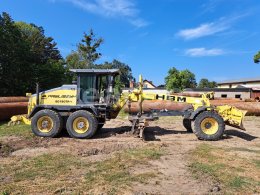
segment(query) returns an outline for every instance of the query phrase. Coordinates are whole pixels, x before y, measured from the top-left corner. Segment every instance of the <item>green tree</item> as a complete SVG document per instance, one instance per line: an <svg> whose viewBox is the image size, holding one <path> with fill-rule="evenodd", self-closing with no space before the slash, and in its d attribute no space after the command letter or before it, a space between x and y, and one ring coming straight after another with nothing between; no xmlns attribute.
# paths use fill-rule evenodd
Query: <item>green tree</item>
<svg viewBox="0 0 260 195"><path fill-rule="evenodd" d="M90 68L103 69L119 69L120 71L120 75L116 80L116 88L119 90L124 87L129 87L129 83L130 79L133 79L132 75L132 71L129 65L126 64L117 60L113 60L112 62L105 62L102 64L98 65L94 63L103 55L97 51L99 50L101 44L105 41L101 38L96 38L96 36L93 31L94 30L90 30L89 34L84 33L84 37L81 42L77 45L77 49L76 51L72 51L66 58L66 65L67 69L86 69Z"/></svg>
<svg viewBox="0 0 260 195"><path fill-rule="evenodd" d="M44 33L44 29L33 24L29 24L22 22L18 22L14 24L21 30L22 38L30 48L30 55L27 59L28 65L31 71L25 73L30 74L30 78L23 82L27 83L24 90L29 89L30 91L34 91L36 81L40 84L41 89L44 90L56 87L62 84L65 78L64 77L65 70L64 66L64 62L61 56L59 51L56 46L57 46L52 37L46 37Z"/></svg>
<svg viewBox="0 0 260 195"><path fill-rule="evenodd" d="M65 68L64 70L62 58L56 46L56 44L51 37L45 37L43 27L39 27L33 24L29 24L22 22L15 23L7 13L3 13L0 16L0 68L0 77L1 81L0 85L1 89L0 96L23 95L27 92L35 92L35 83L39 82L43 90L59 86L63 82Z"/></svg>
<svg viewBox="0 0 260 195"><path fill-rule="evenodd" d="M116 78L115 88L120 91L122 87L129 87L130 80L132 80L133 79L131 67L128 65L124 63L114 59L110 64L110 62L106 62L102 64L94 66L94 68L101 69L118 69L120 70L120 74L119 77Z"/></svg>
<svg viewBox="0 0 260 195"><path fill-rule="evenodd" d="M80 43L77 45L77 49L78 50L74 51L66 57L66 63L68 68L75 69L80 69L91 68L93 67L96 60L100 58L102 54L98 52L98 50L101 45L104 41L102 38L96 38L95 34L94 34L93 30L90 30L89 34L84 33L84 36Z"/></svg>
<svg viewBox="0 0 260 195"><path fill-rule="evenodd" d="M23 75L27 68L27 60L28 54L30 49L28 45L23 41L21 32L15 25L12 19L7 13L3 12L0 16L0 74L0 96L20 95L21 91L19 87L23 88L23 84L19 77L21 73Z"/></svg>
<svg viewBox="0 0 260 195"><path fill-rule="evenodd" d="M197 86L195 76L193 73L186 69L187 70L180 71L173 67L168 72L168 74L165 78L166 89L171 90L176 90L174 89L182 90L186 88L193 88Z"/></svg>
<svg viewBox="0 0 260 195"><path fill-rule="evenodd" d="M179 89L181 84L180 81L179 75L179 71L175 68L174 67L172 68L168 71L168 75L165 77L165 81L166 89L169 90Z"/></svg>
<svg viewBox="0 0 260 195"><path fill-rule="evenodd" d="M259 63L260 61L260 50L254 57L254 61L255 63Z"/></svg>
<svg viewBox="0 0 260 195"><path fill-rule="evenodd" d="M214 81L209 81L208 79L202 78L199 83L198 88L213 88L217 87L217 83Z"/></svg>
<svg viewBox="0 0 260 195"><path fill-rule="evenodd" d="M196 81L195 74L190 71L186 69L187 70L180 71L179 78L180 76L181 85L180 89L182 90L186 88L196 88L197 85Z"/></svg>

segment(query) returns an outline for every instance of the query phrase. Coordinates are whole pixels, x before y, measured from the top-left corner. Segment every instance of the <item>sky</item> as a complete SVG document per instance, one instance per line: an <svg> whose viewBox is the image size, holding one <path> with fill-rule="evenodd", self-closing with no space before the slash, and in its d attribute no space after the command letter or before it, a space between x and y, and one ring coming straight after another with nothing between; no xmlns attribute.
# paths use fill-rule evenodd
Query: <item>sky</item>
<svg viewBox="0 0 260 195"><path fill-rule="evenodd" d="M163 84L168 71L172 67L182 70L187 69L194 73L198 82L202 77L219 82L224 80L245 78L260 77L260 64L254 64L253 57L260 49L260 0L255 0L0 0L0 11L9 13L14 21L22 21L44 27L46 36L53 37L64 59L74 49L83 37L83 33L93 29L97 37L101 37L105 40L99 51L103 54L97 63L117 59L129 65L132 69L135 78L141 73L145 79L150 80L157 85Z"/></svg>

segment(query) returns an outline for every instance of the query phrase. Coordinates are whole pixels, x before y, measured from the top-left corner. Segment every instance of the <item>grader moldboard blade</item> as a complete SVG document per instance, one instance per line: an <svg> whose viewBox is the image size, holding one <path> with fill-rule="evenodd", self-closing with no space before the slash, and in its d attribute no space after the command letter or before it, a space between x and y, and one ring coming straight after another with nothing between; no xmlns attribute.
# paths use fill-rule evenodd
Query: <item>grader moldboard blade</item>
<svg viewBox="0 0 260 195"><path fill-rule="evenodd" d="M226 125L228 125L242 130L246 130L244 126L243 125L243 121L245 116L247 112L248 111L242 110L240 110L235 107L231 106L225 105L223 106L218 106L216 107L216 111L221 115Z"/></svg>

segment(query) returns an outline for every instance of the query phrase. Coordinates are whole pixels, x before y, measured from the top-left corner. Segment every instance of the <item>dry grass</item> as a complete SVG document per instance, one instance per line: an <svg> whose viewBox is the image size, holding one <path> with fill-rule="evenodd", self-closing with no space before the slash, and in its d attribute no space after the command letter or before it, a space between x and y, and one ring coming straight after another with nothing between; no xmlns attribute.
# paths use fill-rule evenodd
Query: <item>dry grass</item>
<svg viewBox="0 0 260 195"><path fill-rule="evenodd" d="M0 157L6 157L7 156L14 151L12 147L11 147L7 144L0 142Z"/></svg>
<svg viewBox="0 0 260 195"><path fill-rule="evenodd" d="M183 119L183 117L181 116L163 116L165 117L160 117L159 120L153 122L153 125L157 125L168 124L166 125L176 124L176 122L181 124Z"/></svg>
<svg viewBox="0 0 260 195"><path fill-rule="evenodd" d="M103 161L90 163L81 157L68 154L46 154L36 157L23 160L24 159L14 159L7 161L2 160L0 168L0 193L5 194L31 194L42 193L46 194L61 193L66 193L70 194L74 193L79 194L87 191L87 192L92 193L105 192L109 194L118 193L127 190L131 191L131 184L134 182L144 183L159 174L156 171L152 172L147 172L137 173L132 171L142 165L149 165L150 160L158 159L164 153L159 146L150 145L144 148L126 150L126 151L114 154L112 158Z"/></svg>
<svg viewBox="0 0 260 195"><path fill-rule="evenodd" d="M23 124L12 126L8 126L7 123L1 123L0 126L0 137L7 136L20 136L25 138L29 138L28 139L33 137L33 132L32 134L31 127L28 125Z"/></svg>
<svg viewBox="0 0 260 195"><path fill-rule="evenodd" d="M220 184L223 191L228 194L231 193L245 193L249 194L256 193L260 193L260 180L259 163L260 158L258 150L251 150L244 148L235 148L235 150L253 153L255 154L255 159L251 160L235 155L230 152L233 149L227 149L211 146L207 144L201 144L192 152L191 157L191 161L190 168L195 177L199 179L205 179L205 177L210 177L214 181Z"/></svg>

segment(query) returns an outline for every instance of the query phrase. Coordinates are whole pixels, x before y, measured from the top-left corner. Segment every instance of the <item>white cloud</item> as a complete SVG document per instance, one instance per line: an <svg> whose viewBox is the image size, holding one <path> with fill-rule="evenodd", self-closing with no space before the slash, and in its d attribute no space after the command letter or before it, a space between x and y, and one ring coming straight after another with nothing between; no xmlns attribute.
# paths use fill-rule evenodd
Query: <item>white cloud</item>
<svg viewBox="0 0 260 195"><path fill-rule="evenodd" d="M229 28L230 27L222 24L209 23L205 23L207 24L203 24L198 27L195 28L182 30L177 33L177 35L187 40L192 39L194 39L206 36L212 35L216 33L221 32Z"/></svg>
<svg viewBox="0 0 260 195"><path fill-rule="evenodd" d="M215 48L211 49L207 49L202 47L203 48L194 48L188 49L185 51L185 55L193 57L197 57L210 56L215 56L224 55L226 52L224 50Z"/></svg>
<svg viewBox="0 0 260 195"><path fill-rule="evenodd" d="M91 13L100 15L104 17L121 17L125 18L128 22L137 27L143 27L148 25L148 22L143 19L139 17L139 14L140 10L138 10L135 4L132 0L50 0L53 2L60 1L64 1L69 2L78 7L86 11Z"/></svg>
<svg viewBox="0 0 260 195"><path fill-rule="evenodd" d="M91 0L93 1L87 0L66 0L81 8L87 11L100 14L106 16L115 16L119 15L124 16L129 16L131 17L136 15L137 13L137 11L134 4L128 0Z"/></svg>
<svg viewBox="0 0 260 195"><path fill-rule="evenodd" d="M209 12L214 12L216 10L217 6L221 4L223 1L226 1L224 0L209 0L207 1L201 6L203 10L202 13L203 14Z"/></svg>
<svg viewBox="0 0 260 195"><path fill-rule="evenodd" d="M129 22L133 25L139 28L142 27L148 26L150 24L148 22L140 18L136 18L138 19L130 19Z"/></svg>
<svg viewBox="0 0 260 195"><path fill-rule="evenodd" d="M237 20L247 15L248 15L248 13L244 13L246 14L243 14L227 18L225 17L221 18L215 22L207 23L202 24L197 27L193 28L180 30L176 35L185 39L188 40L194 39L207 36L213 35L217 33L225 31L231 28L233 23Z"/></svg>

